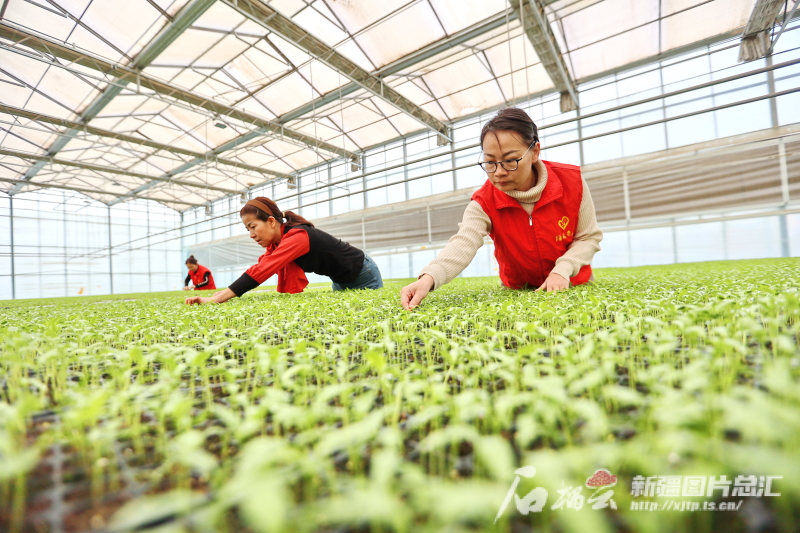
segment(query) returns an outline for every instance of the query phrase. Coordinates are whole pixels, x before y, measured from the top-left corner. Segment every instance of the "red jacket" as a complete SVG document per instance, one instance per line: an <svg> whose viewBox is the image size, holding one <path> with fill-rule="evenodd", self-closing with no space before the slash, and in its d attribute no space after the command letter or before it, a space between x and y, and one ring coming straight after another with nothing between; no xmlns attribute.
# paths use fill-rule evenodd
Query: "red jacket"
<svg viewBox="0 0 800 533"><path fill-rule="evenodd" d="M572 165L542 161L547 169L547 183L530 216L516 199L499 190L488 180L472 197L490 218L492 225L490 235L495 245L495 255L500 267L500 279L505 286L516 289L528 287L537 288L541 286L554 267L557 259L564 255L574 239L583 191L580 168ZM570 280L573 286L585 283L591 278L591 265L586 265Z"/></svg>
<svg viewBox="0 0 800 533"><path fill-rule="evenodd" d="M207 290L216 289L215 283L211 271L206 267L198 264L197 269L193 271L189 270L188 277L192 282L194 286L194 290ZM206 272L208 276L206 281Z"/></svg>

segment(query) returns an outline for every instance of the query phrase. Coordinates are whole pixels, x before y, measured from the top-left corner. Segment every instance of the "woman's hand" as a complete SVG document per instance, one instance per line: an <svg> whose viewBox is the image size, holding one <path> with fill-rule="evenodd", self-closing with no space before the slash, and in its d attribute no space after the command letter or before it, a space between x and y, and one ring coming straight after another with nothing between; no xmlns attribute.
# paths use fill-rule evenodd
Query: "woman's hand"
<svg viewBox="0 0 800 533"><path fill-rule="evenodd" d="M191 290L191 287L188 286L184 286L183 289L185 291Z"/></svg>
<svg viewBox="0 0 800 533"><path fill-rule="evenodd" d="M186 298L185 304L189 305L211 303L222 303L236 296L234 292L228 288L227 288L217 292L211 297L205 297L195 296Z"/></svg>
<svg viewBox="0 0 800 533"><path fill-rule="evenodd" d="M548 276L545 281L536 291L556 291L566 289L570 287L570 281L557 273L551 272Z"/></svg>
<svg viewBox="0 0 800 533"><path fill-rule="evenodd" d="M212 303L216 303L213 297L209 297L193 296L194 297L189 297L185 299L185 304L190 305L199 304Z"/></svg>
<svg viewBox="0 0 800 533"><path fill-rule="evenodd" d="M401 289L401 303L404 309L410 310L418 306L434 286L434 280L429 274L425 274L414 282L406 286Z"/></svg>

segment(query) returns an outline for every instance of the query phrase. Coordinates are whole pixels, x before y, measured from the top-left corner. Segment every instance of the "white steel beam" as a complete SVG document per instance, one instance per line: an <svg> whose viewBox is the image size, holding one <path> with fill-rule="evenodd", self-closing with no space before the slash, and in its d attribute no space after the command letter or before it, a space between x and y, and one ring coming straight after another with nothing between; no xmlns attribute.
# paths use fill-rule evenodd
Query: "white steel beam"
<svg viewBox="0 0 800 533"><path fill-rule="evenodd" d="M786 0L757 0L754 6L747 24L742 35L739 54L739 61L747 62L762 58L770 53L772 45L770 31L778 21L778 15ZM796 7L798 2L794 2Z"/></svg>
<svg viewBox="0 0 800 533"><path fill-rule="evenodd" d="M560 107L561 112L576 110L578 106L578 93L567 66L546 16L542 0L509 0L510 4L517 13L517 17L523 22L523 28L560 96L561 96Z"/></svg>

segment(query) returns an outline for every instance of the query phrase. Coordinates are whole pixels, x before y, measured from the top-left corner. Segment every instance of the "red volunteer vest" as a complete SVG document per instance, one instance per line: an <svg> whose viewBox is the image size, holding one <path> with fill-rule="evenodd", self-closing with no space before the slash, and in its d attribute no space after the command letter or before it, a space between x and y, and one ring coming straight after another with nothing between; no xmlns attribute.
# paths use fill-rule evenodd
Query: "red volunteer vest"
<svg viewBox="0 0 800 533"><path fill-rule="evenodd" d="M501 282L507 287L517 289L528 287L537 288L541 286L554 267L557 259L563 256L574 239L583 192L580 168L572 165L543 161L548 173L547 183L530 216L516 199L499 190L488 180L472 197L490 218L492 225L490 235L495 245L495 256L499 264ZM592 273L590 265L585 265L570 281L574 286L588 282Z"/></svg>
<svg viewBox="0 0 800 533"><path fill-rule="evenodd" d="M189 275L196 290L205 290L216 289L215 283L211 272L208 268L198 264L197 270L193 271L189 270ZM197 286L204 281L205 272L209 272L209 283L201 287Z"/></svg>

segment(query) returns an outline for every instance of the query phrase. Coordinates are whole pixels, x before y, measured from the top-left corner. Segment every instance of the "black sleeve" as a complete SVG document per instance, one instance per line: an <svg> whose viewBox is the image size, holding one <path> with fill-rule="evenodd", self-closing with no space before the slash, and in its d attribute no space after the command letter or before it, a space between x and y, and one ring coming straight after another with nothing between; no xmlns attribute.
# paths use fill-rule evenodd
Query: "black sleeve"
<svg viewBox="0 0 800 533"><path fill-rule="evenodd" d="M235 296L241 296L245 293L257 287L260 284L255 280L248 274L244 273L235 281L227 287L237 295Z"/></svg>
<svg viewBox="0 0 800 533"><path fill-rule="evenodd" d="M195 288L203 287L209 283L210 272L206 271L204 275L204 277L203 281L195 286Z"/></svg>
<svg viewBox="0 0 800 533"><path fill-rule="evenodd" d="M190 275L187 275L184 282L184 286L188 286L191 280L191 279Z"/></svg>

